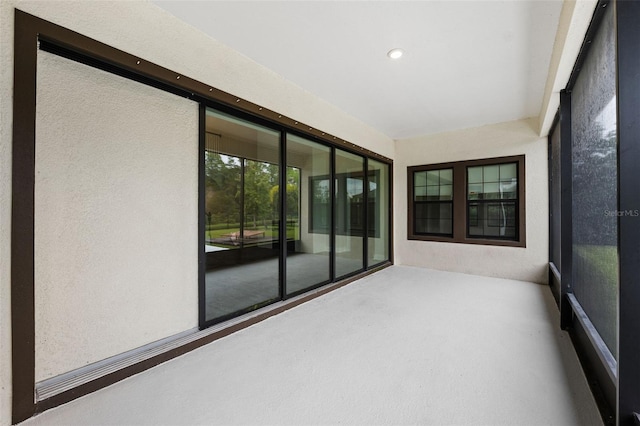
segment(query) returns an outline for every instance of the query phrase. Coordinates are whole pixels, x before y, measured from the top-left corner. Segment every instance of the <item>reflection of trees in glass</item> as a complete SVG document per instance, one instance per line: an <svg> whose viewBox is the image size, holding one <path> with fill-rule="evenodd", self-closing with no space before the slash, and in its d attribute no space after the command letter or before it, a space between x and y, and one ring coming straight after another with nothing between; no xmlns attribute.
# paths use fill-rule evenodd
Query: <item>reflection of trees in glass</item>
<svg viewBox="0 0 640 426"><path fill-rule="evenodd" d="M244 193L245 223L251 223L254 229L260 224L265 227L277 218L277 210L273 212L273 206L270 199L270 191L278 182L278 166L268 163L246 160L245 164L244 185Z"/></svg>
<svg viewBox="0 0 640 426"><path fill-rule="evenodd" d="M239 223L240 207L240 179L241 171L239 158L210 152L205 152L205 210L207 214L211 216L211 221L213 224L222 223L226 223L227 227L234 223Z"/></svg>
<svg viewBox="0 0 640 426"><path fill-rule="evenodd" d="M287 205L286 217L287 221L297 221L299 217L299 212L300 170L297 168L289 166L287 169L286 201ZM279 185L274 185L270 191L270 198L275 219L278 215L280 198L279 197Z"/></svg>
<svg viewBox="0 0 640 426"><path fill-rule="evenodd" d="M246 227L256 229L260 227L267 229L279 219L279 165L210 152L205 152L205 212L207 216L208 229L223 224L228 228L240 228L240 219L241 205L244 209L244 223ZM300 170L293 167L287 167L287 220L291 223L297 222L299 214ZM243 168L244 163L244 176L242 176ZM244 188L241 187L244 179Z"/></svg>

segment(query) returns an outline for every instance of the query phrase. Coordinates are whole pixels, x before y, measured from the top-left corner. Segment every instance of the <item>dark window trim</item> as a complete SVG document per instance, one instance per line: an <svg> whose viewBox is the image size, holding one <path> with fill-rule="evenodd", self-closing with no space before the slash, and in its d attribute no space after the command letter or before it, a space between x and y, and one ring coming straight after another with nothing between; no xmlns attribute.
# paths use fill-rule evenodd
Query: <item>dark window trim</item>
<svg viewBox="0 0 640 426"><path fill-rule="evenodd" d="M560 222L562 220L561 209L555 212L553 201L554 188L552 186L557 184L552 180L552 174L553 164L557 161L560 165L560 171L562 170L562 166L560 162L561 158L555 158L553 155L553 137L557 130L558 134L558 140L560 154L562 152L561 145L560 108L559 108L552 123L547 139L548 156L547 161L549 178L548 181L548 195L549 193L548 207L549 217L548 248L549 268L548 281L554 297L558 306L560 302L561 284L561 273L558 267L555 262L553 255L553 246L556 238L561 238L561 235L555 235L554 230L554 221ZM562 191L560 175L556 177L560 183L557 187L558 191ZM561 223L559 228L562 230Z"/></svg>
<svg viewBox="0 0 640 426"><path fill-rule="evenodd" d="M407 167L408 216L407 229L408 233L407 240L413 240L443 242L487 245L517 247L526 247L526 217L525 202L526 198L525 181L525 155L517 155L516 156L498 157L464 161L412 166ZM518 241L475 237L467 237L467 226L466 171L467 167L517 162L518 166ZM414 230L414 193L414 172L442 169L453 168L453 236L429 235L417 234Z"/></svg>
<svg viewBox="0 0 640 426"><path fill-rule="evenodd" d="M272 111L170 70L15 8L14 45L12 155L11 272L12 394L12 423L19 423L42 411L70 401L102 388L168 360L311 299L319 296L392 264L394 247L390 244L390 260L343 280L329 285L311 294L287 301L260 315L216 332L208 337L174 349L105 376L99 377L45 400L38 400L35 394L35 317L34 294L34 200L37 56L40 41L48 50L66 57L191 99L207 106L233 110L235 114L242 114L328 145L334 153L337 146L351 153L367 156L389 165L392 178L393 161L386 157ZM199 199L200 217L204 214L204 201ZM203 267L203 256L198 256L199 272ZM392 215L390 215L390 243L392 242ZM199 231L203 231L204 223L201 219L198 225ZM199 181L202 185L203 170L199 170ZM201 134L199 144L204 144ZM391 180L390 196L393 196ZM203 282L198 282L201 291Z"/></svg>

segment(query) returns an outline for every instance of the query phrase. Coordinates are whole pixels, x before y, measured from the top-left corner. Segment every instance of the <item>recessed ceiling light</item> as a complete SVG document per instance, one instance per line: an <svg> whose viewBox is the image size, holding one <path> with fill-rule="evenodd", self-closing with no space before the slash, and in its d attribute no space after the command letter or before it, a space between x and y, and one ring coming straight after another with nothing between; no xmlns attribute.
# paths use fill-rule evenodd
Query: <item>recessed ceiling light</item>
<svg viewBox="0 0 640 426"><path fill-rule="evenodd" d="M387 53L387 56L392 59L399 59L404 53L404 51L400 48L394 48Z"/></svg>

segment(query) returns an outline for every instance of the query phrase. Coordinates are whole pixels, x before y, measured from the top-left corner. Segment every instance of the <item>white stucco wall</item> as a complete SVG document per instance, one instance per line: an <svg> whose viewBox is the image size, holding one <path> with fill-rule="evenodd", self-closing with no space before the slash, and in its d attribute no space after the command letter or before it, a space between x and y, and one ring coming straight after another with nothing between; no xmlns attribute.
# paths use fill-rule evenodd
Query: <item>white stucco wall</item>
<svg viewBox="0 0 640 426"><path fill-rule="evenodd" d="M36 382L196 327L198 323L198 103L168 93L40 50L38 57L36 137L35 222L35 246Z"/></svg>
<svg viewBox="0 0 640 426"><path fill-rule="evenodd" d="M13 70L13 26L14 7L75 31L255 103L276 111L319 129L391 158L394 158L394 146L391 139L285 79L183 23L150 3L142 1L121 2L115 1L29 1L5 0L0 2L0 138L0 424L11 424L11 380L10 261L11 197L11 154Z"/></svg>
<svg viewBox="0 0 640 426"><path fill-rule="evenodd" d="M417 138L396 141L396 161L394 167L394 204L395 264L421 266L441 270L545 283L547 282L548 242L548 185L547 162L547 139L538 136L534 120L523 120ZM526 248L507 247L407 240L407 166L409 166L525 154L526 204Z"/></svg>

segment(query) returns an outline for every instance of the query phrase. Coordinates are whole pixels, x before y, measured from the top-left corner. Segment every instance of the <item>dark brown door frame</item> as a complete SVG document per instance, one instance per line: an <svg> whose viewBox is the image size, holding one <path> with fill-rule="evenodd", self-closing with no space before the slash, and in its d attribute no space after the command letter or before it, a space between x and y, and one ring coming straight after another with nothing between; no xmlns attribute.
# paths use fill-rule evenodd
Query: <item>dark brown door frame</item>
<svg viewBox="0 0 640 426"><path fill-rule="evenodd" d="M168 360L311 299L345 285L352 281L389 265L392 261L343 281L329 285L316 293L293 300L289 303L175 349L90 382L45 400L38 401L35 392L34 222L34 213L36 94L38 42L44 42L122 73L150 84L187 95L194 100L223 104L327 142L332 145L380 160L392 167L392 160L376 153L225 92L45 20L16 9L15 14L14 45L13 138L12 151L11 288L12 377L12 423L19 423L46 409L72 400Z"/></svg>

